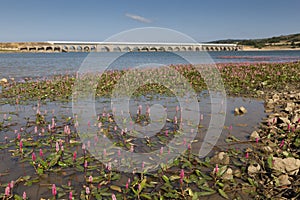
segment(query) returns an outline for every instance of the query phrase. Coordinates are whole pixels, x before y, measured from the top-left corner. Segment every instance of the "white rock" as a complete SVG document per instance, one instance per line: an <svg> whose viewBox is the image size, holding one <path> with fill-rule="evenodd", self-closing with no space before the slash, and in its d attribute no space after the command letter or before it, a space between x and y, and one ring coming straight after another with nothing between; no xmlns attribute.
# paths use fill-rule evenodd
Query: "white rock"
<svg viewBox="0 0 300 200"><path fill-rule="evenodd" d="M0 81L2 83L7 83L9 81L5 78L2 78Z"/></svg>
<svg viewBox="0 0 300 200"><path fill-rule="evenodd" d="M272 159L274 160L273 169L279 171L283 173L288 173L290 175L294 175L298 173L300 168L300 159L296 159L292 157L281 159L283 158L279 158L275 157Z"/></svg>
<svg viewBox="0 0 300 200"><path fill-rule="evenodd" d="M273 102L275 102L279 100L280 98L278 94L274 94L272 98L273 100Z"/></svg>
<svg viewBox="0 0 300 200"><path fill-rule="evenodd" d="M226 180L232 180L233 178L233 172L231 168L228 168L224 174L222 176L223 179Z"/></svg>
<svg viewBox="0 0 300 200"><path fill-rule="evenodd" d="M258 133L256 132L258 131L253 131L250 136L251 141L252 140L256 140L257 137L259 140L260 137Z"/></svg>
<svg viewBox="0 0 300 200"><path fill-rule="evenodd" d="M234 110L234 114L237 115L241 114L240 113L239 108L235 108Z"/></svg>
<svg viewBox="0 0 300 200"><path fill-rule="evenodd" d="M212 157L210 162L212 163L210 164L217 164L228 165L230 162L230 157L226 154L228 153L223 152L219 152L219 153L215 155Z"/></svg>
<svg viewBox="0 0 300 200"><path fill-rule="evenodd" d="M279 186L290 185L291 183L289 180L289 176L287 174L283 174L278 177L279 185Z"/></svg>
<svg viewBox="0 0 300 200"><path fill-rule="evenodd" d="M239 109L240 113L244 114L248 112L247 111L245 107L241 106Z"/></svg>
<svg viewBox="0 0 300 200"><path fill-rule="evenodd" d="M248 167L248 172L249 176L253 176L258 173L260 172L261 168L261 166L257 163L255 164L250 164Z"/></svg>

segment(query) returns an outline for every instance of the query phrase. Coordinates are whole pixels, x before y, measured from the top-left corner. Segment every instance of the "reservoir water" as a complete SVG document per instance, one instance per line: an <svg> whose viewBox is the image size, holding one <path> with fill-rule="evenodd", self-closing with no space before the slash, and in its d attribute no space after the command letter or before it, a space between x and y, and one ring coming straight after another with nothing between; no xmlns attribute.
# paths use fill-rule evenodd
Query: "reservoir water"
<svg viewBox="0 0 300 200"><path fill-rule="evenodd" d="M88 53L0 53L0 78L40 77L58 74L73 73L77 71L86 57L88 56ZM201 63L208 55L213 63L228 63L263 62L291 62L300 60L300 51L232 51L210 52L184 52L182 55L186 54L196 59ZM140 64L150 63L171 64L184 64L188 62L174 52L175 53L167 52L134 52L132 53L125 53L122 58L114 62L110 67L115 69L135 67ZM98 53L100 57L107 58L114 57L116 53L106 53Z"/></svg>

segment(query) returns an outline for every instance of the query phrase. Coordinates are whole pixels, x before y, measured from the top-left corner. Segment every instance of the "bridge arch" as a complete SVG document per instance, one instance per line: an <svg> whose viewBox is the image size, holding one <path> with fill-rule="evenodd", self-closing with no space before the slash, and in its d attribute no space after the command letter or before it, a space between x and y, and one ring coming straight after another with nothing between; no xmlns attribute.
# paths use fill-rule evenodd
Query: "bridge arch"
<svg viewBox="0 0 300 200"><path fill-rule="evenodd" d="M45 47L41 46L42 47L38 47L37 50L38 51L45 51Z"/></svg>
<svg viewBox="0 0 300 200"><path fill-rule="evenodd" d="M161 47L157 50L160 51L164 51L162 52L166 51L164 47Z"/></svg>
<svg viewBox="0 0 300 200"><path fill-rule="evenodd" d="M186 47L182 47L181 49L182 51L186 51L187 50Z"/></svg>
<svg viewBox="0 0 300 200"><path fill-rule="evenodd" d="M118 46L116 47L114 47L112 51L115 52L121 52L122 51L120 47Z"/></svg>
<svg viewBox="0 0 300 200"><path fill-rule="evenodd" d="M151 46L150 51L157 51L159 50L155 47L152 47Z"/></svg>
<svg viewBox="0 0 300 200"><path fill-rule="evenodd" d="M149 48L147 47L142 47L141 51L149 51Z"/></svg>
<svg viewBox="0 0 300 200"><path fill-rule="evenodd" d="M59 46L55 46L53 49L53 51L60 52L61 51L61 47Z"/></svg>
<svg viewBox="0 0 300 200"><path fill-rule="evenodd" d="M97 51L96 50L96 45L95 47L94 45L90 47L90 51L93 52Z"/></svg>
<svg viewBox="0 0 300 200"><path fill-rule="evenodd" d="M192 47L188 47L188 51L192 51L194 49Z"/></svg>
<svg viewBox="0 0 300 200"><path fill-rule="evenodd" d="M173 48L172 47L168 47L167 50L168 51L173 51Z"/></svg>
<svg viewBox="0 0 300 200"><path fill-rule="evenodd" d="M90 52L90 47L88 46L86 46L83 48L84 52Z"/></svg>
<svg viewBox="0 0 300 200"><path fill-rule="evenodd" d="M105 46L104 45L101 49L101 52L110 52L110 51L109 47Z"/></svg>
<svg viewBox="0 0 300 200"><path fill-rule="evenodd" d="M174 50L175 51L180 51L180 48L179 47L175 47Z"/></svg>
<svg viewBox="0 0 300 200"><path fill-rule="evenodd" d="M135 47L131 50L134 52L139 52L140 50L140 48L139 47Z"/></svg>
<svg viewBox="0 0 300 200"><path fill-rule="evenodd" d="M76 51L82 52L81 51L83 50L82 46L77 46Z"/></svg>
<svg viewBox="0 0 300 200"><path fill-rule="evenodd" d="M53 51L53 50L52 46L47 46L46 49L46 51Z"/></svg>
<svg viewBox="0 0 300 200"><path fill-rule="evenodd" d="M62 51L65 52L69 52L69 47L65 45L65 46L62 47Z"/></svg>
<svg viewBox="0 0 300 200"><path fill-rule="evenodd" d="M122 49L124 50L122 51L126 52L130 52L132 50L128 47L126 47Z"/></svg>
<svg viewBox="0 0 300 200"><path fill-rule="evenodd" d="M200 51L200 49L201 48L197 47L196 46L195 51Z"/></svg>
<svg viewBox="0 0 300 200"><path fill-rule="evenodd" d="M28 51L28 48L26 47L20 47L19 50L22 51Z"/></svg>
<svg viewBox="0 0 300 200"><path fill-rule="evenodd" d="M76 50L75 46L69 46L68 49L69 51L73 52L77 51Z"/></svg>

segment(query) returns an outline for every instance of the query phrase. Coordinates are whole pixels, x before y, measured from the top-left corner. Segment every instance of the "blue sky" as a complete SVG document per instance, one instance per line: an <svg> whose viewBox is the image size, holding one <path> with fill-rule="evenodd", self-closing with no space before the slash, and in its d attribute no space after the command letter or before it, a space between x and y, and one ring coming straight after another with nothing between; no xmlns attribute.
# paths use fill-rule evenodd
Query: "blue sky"
<svg viewBox="0 0 300 200"><path fill-rule="evenodd" d="M0 42L13 41L40 41L57 40L102 41L109 37L122 31L134 28L149 27L160 27L173 29L179 31L188 35L200 42L222 39L235 38L258 38L274 36L293 33L300 33L300 0L288 0L284 1L274 0L192 0L188 1L178 0L114 0L108 1L95 0L5 0L0 1Z"/></svg>

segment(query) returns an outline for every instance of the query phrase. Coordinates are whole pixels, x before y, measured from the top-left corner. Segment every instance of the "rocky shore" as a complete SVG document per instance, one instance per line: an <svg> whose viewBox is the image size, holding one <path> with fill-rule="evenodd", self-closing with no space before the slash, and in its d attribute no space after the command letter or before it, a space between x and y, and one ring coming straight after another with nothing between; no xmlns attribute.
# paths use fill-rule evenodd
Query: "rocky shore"
<svg viewBox="0 0 300 200"><path fill-rule="evenodd" d="M213 173L218 169L218 176L223 183L231 185L227 181L235 182L239 182L240 179L247 182L241 184L242 190L253 195L248 198L261 199L293 199L295 200L300 198L300 175L299 171L300 167L300 90L293 91L284 91L280 92L270 91L265 94L265 110L268 114L268 117L262 121L260 128L251 134L249 140L252 146L247 148L244 152L235 154L233 150L226 152L218 152L211 158L210 163L216 166ZM237 197L233 194L232 198Z"/></svg>

